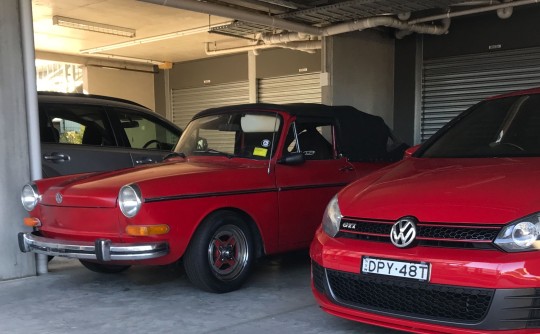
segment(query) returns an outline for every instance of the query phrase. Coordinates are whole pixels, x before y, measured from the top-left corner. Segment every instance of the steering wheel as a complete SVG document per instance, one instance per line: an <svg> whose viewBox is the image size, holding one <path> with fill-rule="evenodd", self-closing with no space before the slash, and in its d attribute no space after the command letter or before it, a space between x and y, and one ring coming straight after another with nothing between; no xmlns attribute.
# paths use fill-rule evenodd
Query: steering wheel
<svg viewBox="0 0 540 334"><path fill-rule="evenodd" d="M145 143L145 144L141 147L145 149L146 148L152 144L154 144L155 143L158 149L160 146L161 142L155 139L152 139Z"/></svg>

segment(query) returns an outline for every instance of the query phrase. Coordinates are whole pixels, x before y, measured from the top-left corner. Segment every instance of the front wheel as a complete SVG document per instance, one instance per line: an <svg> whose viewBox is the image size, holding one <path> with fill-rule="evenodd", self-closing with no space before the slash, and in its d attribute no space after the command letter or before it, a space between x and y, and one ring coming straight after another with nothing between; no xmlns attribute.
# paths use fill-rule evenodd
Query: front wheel
<svg viewBox="0 0 540 334"><path fill-rule="evenodd" d="M79 260L82 265L88 269L94 272L101 273L106 273L110 274L123 272L124 271L130 268L130 265L120 265L104 264L83 260Z"/></svg>
<svg viewBox="0 0 540 334"><path fill-rule="evenodd" d="M242 218L231 212L217 212L205 219L193 237L184 256L184 265L186 273L191 282L198 287L209 292L222 293L233 291L239 288L246 280L250 273L253 261L253 240L249 228Z"/></svg>

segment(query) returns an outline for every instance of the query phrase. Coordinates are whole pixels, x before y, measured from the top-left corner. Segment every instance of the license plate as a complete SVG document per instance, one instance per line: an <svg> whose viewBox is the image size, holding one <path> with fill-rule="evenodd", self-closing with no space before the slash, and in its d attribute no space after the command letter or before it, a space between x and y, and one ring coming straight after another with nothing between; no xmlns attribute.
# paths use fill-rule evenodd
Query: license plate
<svg viewBox="0 0 540 334"><path fill-rule="evenodd" d="M376 258L364 256L362 259L361 273L366 274L370 274L383 275L417 280L420 281L429 281L430 273L430 264L425 262L410 262Z"/></svg>

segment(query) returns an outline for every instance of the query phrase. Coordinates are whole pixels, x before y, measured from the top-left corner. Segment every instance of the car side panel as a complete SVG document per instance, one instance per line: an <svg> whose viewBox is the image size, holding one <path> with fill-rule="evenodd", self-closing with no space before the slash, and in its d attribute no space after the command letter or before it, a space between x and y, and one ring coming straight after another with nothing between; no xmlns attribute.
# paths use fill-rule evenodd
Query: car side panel
<svg viewBox="0 0 540 334"><path fill-rule="evenodd" d="M41 144L42 155L43 177L52 177L62 175L79 173L111 170L132 167L133 165L130 149L114 147L83 145L59 144Z"/></svg>
<svg viewBox="0 0 540 334"><path fill-rule="evenodd" d="M342 187L356 179L356 173L353 166L345 158L328 160L309 160L297 166L276 165L276 175L279 192L280 239L279 243L282 250L289 250L307 247L312 239L316 228L320 225L324 210L328 202Z"/></svg>

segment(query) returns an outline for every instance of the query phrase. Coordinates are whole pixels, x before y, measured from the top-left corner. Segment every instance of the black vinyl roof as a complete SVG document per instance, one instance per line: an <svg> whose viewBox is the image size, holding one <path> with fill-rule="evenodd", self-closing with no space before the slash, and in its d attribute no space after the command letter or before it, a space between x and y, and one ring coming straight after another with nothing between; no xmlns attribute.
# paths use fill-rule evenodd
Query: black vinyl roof
<svg viewBox="0 0 540 334"><path fill-rule="evenodd" d="M389 128L381 117L369 114L361 111L351 106L330 106L322 104L306 103L284 104L276 104L254 103L213 108L202 111L195 115L193 119L195 119L207 116L246 111L273 112L277 111L289 113L290 115L307 117L324 118L333 118L338 129L337 134L340 152L351 161L373 161L388 160L389 154L387 147L388 140L391 136L391 132ZM400 152L394 156L401 157L403 152Z"/></svg>

